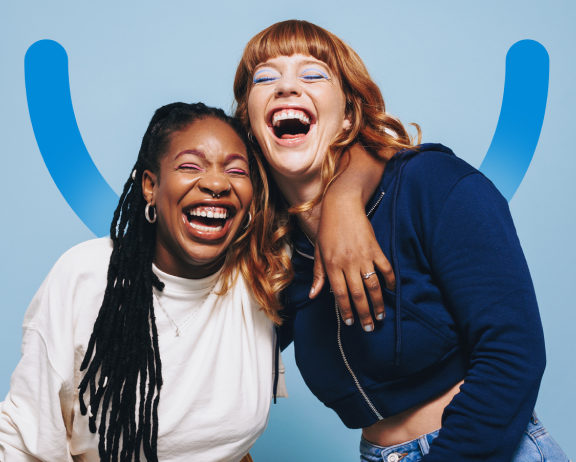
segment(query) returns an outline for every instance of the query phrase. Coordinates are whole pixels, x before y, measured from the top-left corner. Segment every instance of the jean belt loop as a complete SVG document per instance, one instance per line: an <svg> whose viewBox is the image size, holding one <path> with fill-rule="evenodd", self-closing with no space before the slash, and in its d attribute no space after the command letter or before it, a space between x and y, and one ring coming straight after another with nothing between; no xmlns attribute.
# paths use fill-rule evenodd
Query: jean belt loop
<svg viewBox="0 0 576 462"><path fill-rule="evenodd" d="M424 435L420 437L419 436L418 441L419 445L423 456L424 455L428 454L430 447L426 435Z"/></svg>

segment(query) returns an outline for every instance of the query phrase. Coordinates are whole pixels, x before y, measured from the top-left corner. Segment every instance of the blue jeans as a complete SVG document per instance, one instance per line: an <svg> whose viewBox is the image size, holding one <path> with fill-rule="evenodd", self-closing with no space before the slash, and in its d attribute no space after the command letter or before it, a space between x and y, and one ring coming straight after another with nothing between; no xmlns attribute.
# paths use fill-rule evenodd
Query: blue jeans
<svg viewBox="0 0 576 462"><path fill-rule="evenodd" d="M534 413L528 425L512 459L512 462L568 462L568 459L560 447L548 433ZM360 445L360 462L416 462L429 452L431 443L438 434L439 429L412 441L388 447L381 447L368 442L362 437Z"/></svg>

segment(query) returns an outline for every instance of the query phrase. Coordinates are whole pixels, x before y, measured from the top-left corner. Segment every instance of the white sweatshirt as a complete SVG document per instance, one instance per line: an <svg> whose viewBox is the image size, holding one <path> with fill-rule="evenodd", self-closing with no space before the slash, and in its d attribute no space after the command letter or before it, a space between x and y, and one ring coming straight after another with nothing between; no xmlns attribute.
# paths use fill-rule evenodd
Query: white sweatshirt
<svg viewBox="0 0 576 462"><path fill-rule="evenodd" d="M223 296L216 296L219 273L201 280L190 280L168 275L152 267L166 287L154 297L163 379L159 405L158 457L161 462L218 461L240 461L267 426L273 382L274 326L252 299L242 278ZM86 242L71 249L60 258L38 291L26 312L23 328L22 358L11 378L10 390L4 402L0 403L0 462L71 461L98 462L98 434L89 433L88 416L82 416L79 409L78 387L83 374L79 371L103 298L112 243L109 237ZM280 362L278 396L286 396L283 367Z"/></svg>

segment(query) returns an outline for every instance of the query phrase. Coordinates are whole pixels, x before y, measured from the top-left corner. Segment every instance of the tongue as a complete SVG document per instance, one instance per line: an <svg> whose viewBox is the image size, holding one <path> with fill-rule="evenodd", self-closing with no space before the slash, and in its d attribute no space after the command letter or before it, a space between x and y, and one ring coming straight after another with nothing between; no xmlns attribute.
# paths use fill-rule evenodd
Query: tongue
<svg viewBox="0 0 576 462"><path fill-rule="evenodd" d="M281 137L281 139L295 139L300 138L305 136L305 134L301 133L297 134L293 134L295 135L289 134L283 134Z"/></svg>

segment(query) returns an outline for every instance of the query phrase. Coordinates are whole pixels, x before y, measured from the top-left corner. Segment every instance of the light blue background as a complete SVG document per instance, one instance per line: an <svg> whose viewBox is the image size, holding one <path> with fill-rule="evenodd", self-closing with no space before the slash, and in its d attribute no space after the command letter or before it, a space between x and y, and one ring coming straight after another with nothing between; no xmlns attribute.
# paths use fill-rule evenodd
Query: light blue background
<svg viewBox="0 0 576 462"><path fill-rule="evenodd" d="M58 41L68 52L72 98L79 127L92 158L111 186L119 193L135 160L143 133L154 109L172 101L199 101L229 109L232 102L232 79L246 41L271 23L292 18L306 19L333 31L356 49L383 90L388 110L405 121L421 124L425 141L443 143L478 168L491 142L498 119L503 90L506 52L517 40L534 39L546 47L550 57L550 82L547 111L539 144L528 172L510 205L535 284L546 335L548 362L537 407L539 416L570 457L576 457L576 395L574 391L576 340L574 329L576 310L572 290L576 283L574 231L576 224L574 171L576 167L572 137L576 115L576 4L571 1L540 2L382 1L231 1L227 0L175 2L47 2L23 0L0 5L0 127L2 178L0 245L0 398L8 392L10 374L18 362L22 319L28 303L57 258L68 248L93 236L71 210L55 186L41 158L29 121L24 83L24 55L31 44L44 38ZM256 461L326 460L337 461L357 460L358 431L348 430L306 390L295 366L291 348L284 354L291 397L273 406L268 429L251 452Z"/></svg>

